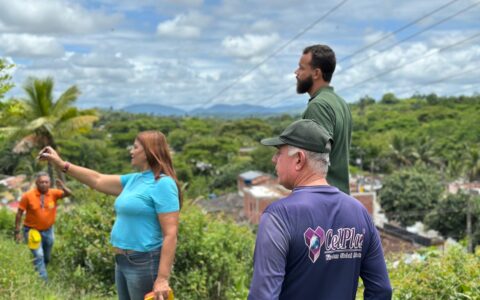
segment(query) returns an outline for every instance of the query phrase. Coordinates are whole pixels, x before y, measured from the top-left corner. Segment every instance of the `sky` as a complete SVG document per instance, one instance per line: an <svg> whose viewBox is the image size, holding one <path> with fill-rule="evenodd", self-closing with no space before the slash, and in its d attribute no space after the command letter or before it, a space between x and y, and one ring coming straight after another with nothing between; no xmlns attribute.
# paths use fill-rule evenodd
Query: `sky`
<svg viewBox="0 0 480 300"><path fill-rule="evenodd" d="M15 86L5 97L24 97L22 88L28 77L54 78L56 98L70 86L75 85L82 91L76 105L82 108L100 107L118 109L132 104L149 103L167 105L186 110L220 104L249 104L270 107L297 105L308 102L308 94L296 94L295 72L304 47L315 44L327 44L336 52L337 66L331 84L347 102L355 102L367 95L378 100L386 93L392 92L399 98L432 93L443 96L470 95L480 93L480 0L383 0L304 1L300 0L134 0L0 0L0 56L15 64L12 75Z"/></svg>

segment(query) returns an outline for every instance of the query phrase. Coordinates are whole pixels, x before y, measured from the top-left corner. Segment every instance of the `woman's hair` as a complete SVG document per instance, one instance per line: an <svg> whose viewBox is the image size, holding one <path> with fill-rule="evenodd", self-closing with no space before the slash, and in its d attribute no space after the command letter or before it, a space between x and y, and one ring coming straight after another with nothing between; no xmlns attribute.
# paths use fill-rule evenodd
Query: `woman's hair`
<svg viewBox="0 0 480 300"><path fill-rule="evenodd" d="M155 180L159 180L162 173L173 178L177 186L179 197L180 208L182 204L182 195L180 187L173 164L171 155L170 154L170 150L165 135L159 131L142 131L136 136L136 140L143 146L149 166L154 174Z"/></svg>

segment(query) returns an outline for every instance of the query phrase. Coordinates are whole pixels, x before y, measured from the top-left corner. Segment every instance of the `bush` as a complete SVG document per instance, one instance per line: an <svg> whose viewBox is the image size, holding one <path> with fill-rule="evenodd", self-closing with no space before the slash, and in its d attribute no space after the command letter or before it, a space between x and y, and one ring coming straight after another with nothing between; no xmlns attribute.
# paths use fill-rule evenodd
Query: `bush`
<svg viewBox="0 0 480 300"><path fill-rule="evenodd" d="M387 266L392 287L394 300L453 299L458 300L479 299L480 289L480 252L477 251L475 255L466 253L464 249L457 245L447 247L445 253L441 250L429 248L424 249L418 252L417 256L409 256L405 255L395 258L390 258L387 262ZM357 292L356 299L363 299L363 284L359 280L359 288Z"/></svg>
<svg viewBox="0 0 480 300"><path fill-rule="evenodd" d="M213 299L246 299L252 272L252 260L254 237L250 229L245 226L239 226L230 220L224 220L205 214L196 206L187 203L182 210L174 271L172 275L171 283L175 292L179 299Z"/></svg>
<svg viewBox="0 0 480 300"><path fill-rule="evenodd" d="M252 259L254 236L247 226L239 226L231 220L225 220L204 214L199 208L186 202L181 213L175 266L172 275L171 284L178 299L246 299L252 271ZM76 191L76 198L83 199L80 205L75 205L58 216L56 230L58 236L54 251L55 258L51 265L55 268L54 277L68 281L80 295L86 295L90 289L105 295L114 295L114 255L108 239L114 219L113 206L113 198L90 190Z"/></svg>
<svg viewBox="0 0 480 300"><path fill-rule="evenodd" d="M421 254L422 260L408 264L402 259L398 264L394 263L389 263L389 272L394 292L394 299L458 299L479 299L480 291L480 256L478 255L467 254L461 247L455 246L450 246L444 254L436 250L427 250Z"/></svg>
<svg viewBox="0 0 480 300"><path fill-rule="evenodd" d="M17 244L11 239L6 239L0 236L0 273L0 300L21 299L49 299L53 300L68 299L86 299L90 300L97 299L106 299L92 292L82 295L73 287L69 286L65 277L59 280L51 279L47 285L41 280L32 263L32 255L25 244ZM49 275L51 273L49 267Z"/></svg>
<svg viewBox="0 0 480 300"><path fill-rule="evenodd" d="M12 237L13 239L13 232L15 224L15 214L8 210L4 208L0 208L0 234L1 234L7 237Z"/></svg>
<svg viewBox="0 0 480 300"><path fill-rule="evenodd" d="M70 206L62 213L58 215L56 225L57 238L53 254L59 258L52 260L52 265L56 270L55 275L66 280L82 293L86 293L92 289L100 293L113 295L114 291L114 255L109 240L110 232L113 225L114 216L113 205L114 201L112 197L87 189L75 191L75 199L81 199L82 204Z"/></svg>

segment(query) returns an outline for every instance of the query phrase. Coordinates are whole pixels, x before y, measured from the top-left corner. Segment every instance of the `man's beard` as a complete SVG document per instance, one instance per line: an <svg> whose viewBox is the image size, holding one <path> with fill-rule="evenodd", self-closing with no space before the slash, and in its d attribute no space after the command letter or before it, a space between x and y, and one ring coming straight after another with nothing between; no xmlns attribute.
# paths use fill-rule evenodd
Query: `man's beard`
<svg viewBox="0 0 480 300"><path fill-rule="evenodd" d="M302 94L308 92L311 88L313 85L313 78L311 75L304 80L297 79L297 92L298 94Z"/></svg>

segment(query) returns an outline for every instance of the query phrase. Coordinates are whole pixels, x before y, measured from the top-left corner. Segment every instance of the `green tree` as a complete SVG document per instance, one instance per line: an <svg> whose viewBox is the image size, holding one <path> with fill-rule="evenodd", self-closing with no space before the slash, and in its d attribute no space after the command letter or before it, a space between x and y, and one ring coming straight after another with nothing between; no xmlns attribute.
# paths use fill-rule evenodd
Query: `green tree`
<svg viewBox="0 0 480 300"><path fill-rule="evenodd" d="M433 209L441 196L443 189L438 176L432 170L411 168L397 171L386 177L382 184L383 186L379 194L380 202L382 207L385 211L388 218L393 221L398 221L404 226L412 225L417 221L422 221L426 213Z"/></svg>
<svg viewBox="0 0 480 300"><path fill-rule="evenodd" d="M261 119L244 119L240 120L237 120L223 124L219 131L219 135L244 136L250 139L256 144L263 138L272 136L272 128Z"/></svg>
<svg viewBox="0 0 480 300"><path fill-rule="evenodd" d="M398 166L412 166L414 162L414 152L413 148L410 143L405 137L394 135L391 144L389 145L390 149L390 156L394 163Z"/></svg>
<svg viewBox="0 0 480 300"><path fill-rule="evenodd" d="M183 148L183 155L189 162L191 161L195 163L200 162L210 163L217 167L227 163L237 154L240 146L236 140L228 137L220 137L206 136L208 137L197 138L187 143Z"/></svg>
<svg viewBox="0 0 480 300"><path fill-rule="evenodd" d="M399 101L393 93L387 93L383 95L381 101L380 99L380 103L385 104L395 104L399 102Z"/></svg>
<svg viewBox="0 0 480 300"><path fill-rule="evenodd" d="M475 181L480 175L480 154L479 145L467 145L465 146L466 150L466 173L467 179L471 182Z"/></svg>
<svg viewBox="0 0 480 300"><path fill-rule="evenodd" d="M183 129L174 129L169 133L168 138L169 145L176 151L182 151L183 147L191 137L191 134L187 131Z"/></svg>
<svg viewBox="0 0 480 300"><path fill-rule="evenodd" d="M366 107L370 105L375 104L375 99L371 98L371 97L367 95L359 99L358 104L357 102L359 109L359 115L364 115L365 109Z"/></svg>
<svg viewBox="0 0 480 300"><path fill-rule="evenodd" d="M478 216L480 216L480 198L464 193L459 193L457 194L450 194L440 200L433 210L426 215L424 222L428 227L437 230L444 236L453 238L459 240L466 237L466 218L468 206L468 201L472 201L471 205L472 209L471 213L473 217L472 220L473 235L478 238L473 240L474 244L479 244L478 236L480 238L480 225Z"/></svg>
<svg viewBox="0 0 480 300"><path fill-rule="evenodd" d="M27 97L21 100L23 107L22 118L18 120L21 125L17 127L14 136L22 138L14 148L14 152L29 152L33 147L40 148L48 145L57 148L56 137L65 136L75 134L91 127L92 123L98 119L95 110L89 110L81 111L73 106L78 97L80 92L76 86L72 86L62 93L57 100L53 99L54 80L49 77L44 79L33 78L29 78L24 86ZM53 178L53 173L49 167L50 176Z"/></svg>
<svg viewBox="0 0 480 300"><path fill-rule="evenodd" d="M270 174L274 174L275 170L275 166L272 162L272 157L277 149L261 145L256 148L256 149L252 151L251 156L252 157L251 164L251 169L258 170Z"/></svg>
<svg viewBox="0 0 480 300"><path fill-rule="evenodd" d="M413 151L412 155L417 163L423 164L428 167L440 167L444 164L442 158L438 155L438 151L434 150L435 140L427 136L423 136L418 139L413 147Z"/></svg>
<svg viewBox="0 0 480 300"><path fill-rule="evenodd" d="M7 62L4 58L0 58L0 99L2 99L5 93L9 91L14 85L10 81L12 77L11 76L7 71L12 68L14 67L14 65Z"/></svg>

